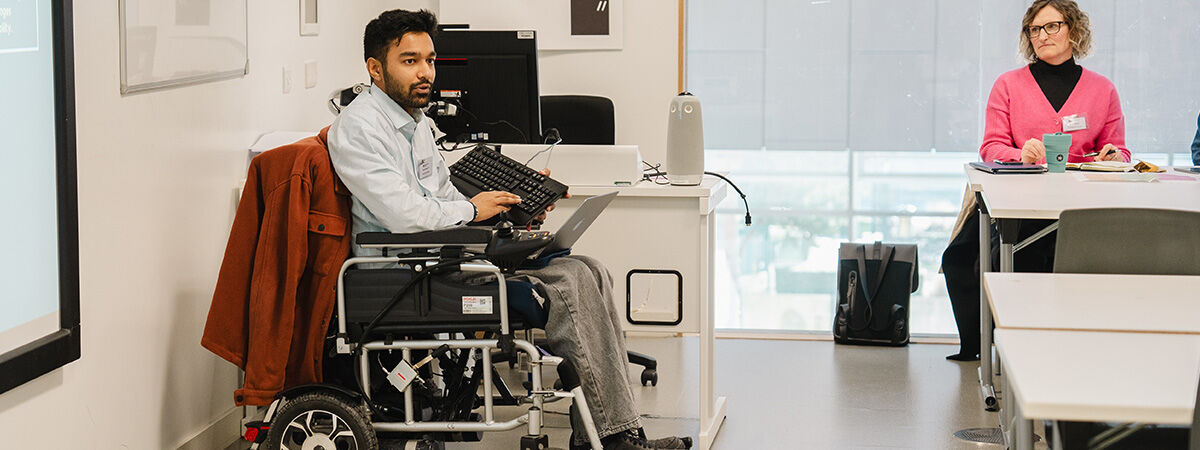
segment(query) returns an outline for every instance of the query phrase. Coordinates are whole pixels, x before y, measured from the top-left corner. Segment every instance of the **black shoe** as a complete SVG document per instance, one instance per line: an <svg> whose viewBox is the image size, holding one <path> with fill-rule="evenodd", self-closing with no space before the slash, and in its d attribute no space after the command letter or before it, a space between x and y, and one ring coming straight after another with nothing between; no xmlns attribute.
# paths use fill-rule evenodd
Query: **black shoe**
<svg viewBox="0 0 1200 450"><path fill-rule="evenodd" d="M679 449L683 450L690 449L693 444L692 438L686 436L682 437L672 436L651 440L647 439L644 429L640 428L636 431L642 439L646 440L647 444L656 449L669 449L674 450Z"/></svg>
<svg viewBox="0 0 1200 450"><path fill-rule="evenodd" d="M972 361L979 361L980 356L977 354L972 355L961 353L946 356L946 360L963 361L967 362Z"/></svg>
<svg viewBox="0 0 1200 450"><path fill-rule="evenodd" d="M677 437L673 436L652 440L646 439L644 430L640 428L635 430L629 430L613 435L607 436L601 439L603 450L640 450L644 449L663 450L683 450L690 449L693 444L691 437ZM570 450L587 450L591 448L588 444L577 445L571 439Z"/></svg>
<svg viewBox="0 0 1200 450"><path fill-rule="evenodd" d="M653 447L643 438L638 434L637 430L627 430L619 433L601 438L602 450L658 450L658 447ZM572 439L569 446L570 450L592 450L590 444L576 445L574 439Z"/></svg>

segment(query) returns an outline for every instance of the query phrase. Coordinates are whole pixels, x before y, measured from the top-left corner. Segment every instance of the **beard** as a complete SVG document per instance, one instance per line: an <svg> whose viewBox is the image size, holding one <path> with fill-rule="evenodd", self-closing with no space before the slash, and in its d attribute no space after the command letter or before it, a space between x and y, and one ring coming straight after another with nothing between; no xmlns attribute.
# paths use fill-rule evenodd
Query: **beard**
<svg viewBox="0 0 1200 450"><path fill-rule="evenodd" d="M400 106L406 108L424 108L429 104L430 94L423 94L415 92L415 89L422 86L431 86L431 82L423 79L415 83L405 86L397 79L391 77L385 67L383 72L384 84L384 92Z"/></svg>

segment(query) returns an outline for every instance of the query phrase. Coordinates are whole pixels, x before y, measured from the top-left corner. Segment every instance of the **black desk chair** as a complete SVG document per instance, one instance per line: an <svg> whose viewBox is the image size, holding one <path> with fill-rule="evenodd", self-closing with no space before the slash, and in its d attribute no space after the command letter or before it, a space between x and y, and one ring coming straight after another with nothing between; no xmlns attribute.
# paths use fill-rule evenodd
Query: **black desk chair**
<svg viewBox="0 0 1200 450"><path fill-rule="evenodd" d="M615 144L615 119L613 102L605 97L582 95L549 95L540 97L542 130L557 129L565 144L578 144L611 145Z"/></svg>
<svg viewBox="0 0 1200 450"><path fill-rule="evenodd" d="M1060 215L1053 272L1060 273L1183 275L1200 275L1200 213L1186 211L1134 208L1095 208L1063 211ZM1188 428L1179 427L1157 427L1140 424L1118 424L1059 422L1055 428L1058 434L1056 439L1065 449L1102 448L1110 449L1183 448L1189 436ZM1190 434L1190 449L1200 450L1200 407L1194 416Z"/></svg>
<svg viewBox="0 0 1200 450"><path fill-rule="evenodd" d="M563 144L598 145L615 145L615 117L613 101L605 97L585 95L541 95L541 110L542 126L545 131L554 128L558 130ZM656 370L657 364L655 357L629 350L628 356L629 362L645 367L640 378L643 385L657 385L658 377Z"/></svg>

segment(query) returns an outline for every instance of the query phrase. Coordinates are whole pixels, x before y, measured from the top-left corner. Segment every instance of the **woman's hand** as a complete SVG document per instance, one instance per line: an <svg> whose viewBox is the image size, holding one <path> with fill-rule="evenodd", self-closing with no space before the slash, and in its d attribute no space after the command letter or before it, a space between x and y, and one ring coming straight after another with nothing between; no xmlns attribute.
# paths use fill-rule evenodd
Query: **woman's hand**
<svg viewBox="0 0 1200 450"><path fill-rule="evenodd" d="M1031 164L1039 163L1045 159L1045 148L1043 142L1035 138L1027 140L1022 148L1021 157L1022 163Z"/></svg>
<svg viewBox="0 0 1200 450"><path fill-rule="evenodd" d="M1105 144L1097 156L1093 157L1095 161L1124 161L1123 155L1119 148L1112 144Z"/></svg>

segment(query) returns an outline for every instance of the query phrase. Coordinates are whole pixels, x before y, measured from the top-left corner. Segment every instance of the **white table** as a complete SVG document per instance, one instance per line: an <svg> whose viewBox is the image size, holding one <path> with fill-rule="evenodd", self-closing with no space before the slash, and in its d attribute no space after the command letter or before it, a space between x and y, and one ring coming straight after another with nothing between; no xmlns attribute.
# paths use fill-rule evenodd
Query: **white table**
<svg viewBox="0 0 1200 450"><path fill-rule="evenodd" d="M1014 328L1089 331L1128 331L1154 333L1200 334L1200 276L1019 273L993 273L984 274L983 284L996 327L1002 329Z"/></svg>
<svg viewBox="0 0 1200 450"><path fill-rule="evenodd" d="M1191 423L1200 372L1200 335L1145 333L1007 329L1001 328L995 331L997 349L1006 364L1005 374L1008 389L1016 410L1016 449L1033 449L1032 420L1105 421L1150 423L1180 425Z"/></svg>
<svg viewBox="0 0 1200 450"><path fill-rule="evenodd" d="M980 273L991 272L990 219L996 219L1000 232L1000 272L1013 272L1013 252L1057 229L1057 223L1021 243L1016 243L1020 220L1032 219L1057 219L1063 210L1081 208L1148 208L1173 209L1200 212L1200 181L1164 181L1149 183L1121 182L1083 182L1078 179L1076 172L1021 175L1017 174L993 175L974 169L968 164L964 164L970 188L976 193L980 214ZM986 409L993 410L999 407L995 396L993 379L995 372L992 361L992 317L981 282L981 349L980 380ZM1166 174L1181 174L1168 168Z"/></svg>
<svg viewBox="0 0 1200 450"><path fill-rule="evenodd" d="M625 321L625 331L698 334L700 339L700 430L697 447L702 450L710 447L726 415L725 397L716 396L714 390L714 317L715 207L728 193L727 185L716 178L706 177L699 186L666 186L643 182L631 187L573 186L569 188L572 198L559 200L555 211L549 215L544 229L555 231L585 198L617 190L619 194L573 247L573 253L595 257L603 262L613 275L613 293L617 311L628 318L629 314L626 304L626 276L633 269L674 270L682 276L682 317L678 317L678 296L673 294L644 305L640 302L633 307L646 311L639 320L680 321L675 325L638 325Z"/></svg>

